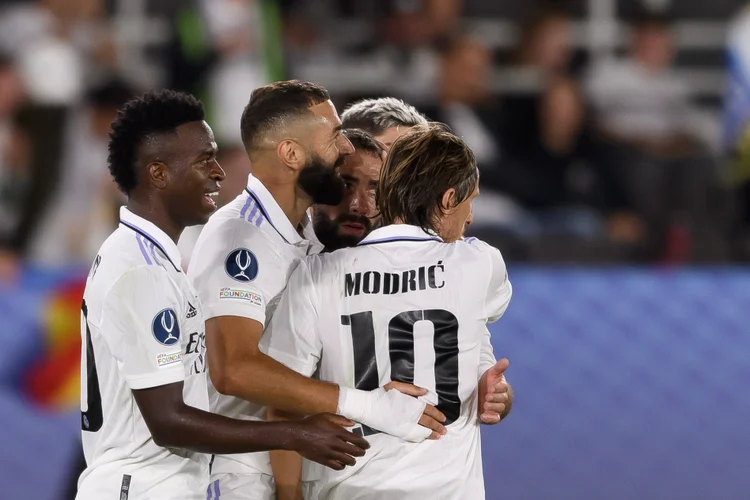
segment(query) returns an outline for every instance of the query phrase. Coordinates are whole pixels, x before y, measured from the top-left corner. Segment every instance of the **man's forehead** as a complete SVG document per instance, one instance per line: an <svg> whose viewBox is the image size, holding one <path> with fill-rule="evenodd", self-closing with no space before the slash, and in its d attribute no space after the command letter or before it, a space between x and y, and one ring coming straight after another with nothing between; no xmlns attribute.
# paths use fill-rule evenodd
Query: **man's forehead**
<svg viewBox="0 0 750 500"><path fill-rule="evenodd" d="M382 160L371 153L358 151L353 154L346 157L343 163L339 168L339 173L343 176L359 177L371 180L378 180L382 166Z"/></svg>
<svg viewBox="0 0 750 500"><path fill-rule="evenodd" d="M215 148L217 147L213 132L209 125L204 121L192 122L181 125L176 129L178 143L185 148L193 150L200 151L210 148Z"/></svg>
<svg viewBox="0 0 750 500"><path fill-rule="evenodd" d="M328 100L315 105L314 105L309 108L312 113L322 122L327 123L335 127L340 125L341 121L335 108L332 101Z"/></svg>
<svg viewBox="0 0 750 500"><path fill-rule="evenodd" d="M204 143L208 143L215 142L213 131L205 121L197 121L182 124L176 128L176 131L178 139L187 141L201 141Z"/></svg>

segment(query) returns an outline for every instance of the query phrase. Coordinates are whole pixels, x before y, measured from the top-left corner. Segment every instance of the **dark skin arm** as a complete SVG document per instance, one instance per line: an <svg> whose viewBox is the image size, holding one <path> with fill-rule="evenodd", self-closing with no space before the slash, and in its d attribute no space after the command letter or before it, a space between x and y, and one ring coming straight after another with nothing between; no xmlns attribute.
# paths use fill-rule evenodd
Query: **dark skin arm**
<svg viewBox="0 0 750 500"><path fill-rule="evenodd" d="M131 391L156 444L163 447L178 448L209 454L226 454L245 453L277 449L296 451L304 457L339 471L346 465L353 465L356 457L363 456L369 445L366 440L344 429L354 423L338 415L320 414L305 419L289 422L261 422L237 420L197 409L186 404L183 399L183 381L158 387Z"/></svg>

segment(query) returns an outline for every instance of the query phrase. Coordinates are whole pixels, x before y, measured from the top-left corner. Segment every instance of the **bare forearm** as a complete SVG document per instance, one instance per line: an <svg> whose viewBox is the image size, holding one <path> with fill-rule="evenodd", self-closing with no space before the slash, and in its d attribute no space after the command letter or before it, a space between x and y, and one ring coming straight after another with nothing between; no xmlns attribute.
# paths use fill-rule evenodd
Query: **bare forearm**
<svg viewBox="0 0 750 500"><path fill-rule="evenodd" d="M186 405L170 419L165 419L164 424L159 424L160 429L151 429L155 439L160 446L179 448L209 454L224 454L247 453L277 449L290 450L294 449L297 438L294 424L289 422L262 422L237 420L201 410Z"/></svg>
<svg viewBox="0 0 750 500"><path fill-rule="evenodd" d="M275 481L277 492L277 500L296 500L302 498L301 482L300 481L302 469L302 458L298 453L291 451L275 450L270 452L270 456L271 466ZM267 417L268 421L284 421L296 417L294 414L278 411L269 407Z"/></svg>
<svg viewBox="0 0 750 500"><path fill-rule="evenodd" d="M337 385L308 378L293 371L277 361L263 354L259 353L232 370L223 392L252 402L286 411L304 414L311 414L324 412L336 413L338 404L339 390Z"/></svg>

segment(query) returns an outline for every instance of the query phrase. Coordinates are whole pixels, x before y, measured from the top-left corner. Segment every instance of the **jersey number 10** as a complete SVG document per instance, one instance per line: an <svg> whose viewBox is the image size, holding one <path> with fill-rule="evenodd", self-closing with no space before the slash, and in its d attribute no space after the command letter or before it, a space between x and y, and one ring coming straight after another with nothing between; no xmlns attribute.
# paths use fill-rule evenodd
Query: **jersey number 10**
<svg viewBox="0 0 750 500"><path fill-rule="evenodd" d="M391 365L390 380L410 384L414 383L414 324L419 321L430 321L434 328L433 342L435 353L434 375L438 402L437 408L446 416L445 426L455 421L460 414L461 404L458 394L458 320L450 311L436 309L405 311L391 318L388 324L389 354ZM355 388L362 390L375 390L381 385L377 365L375 347L375 335L372 312L367 311L349 315L341 315L341 325L351 326L354 356Z"/></svg>
<svg viewBox="0 0 750 500"><path fill-rule="evenodd" d="M96 368L94 350L87 318L88 312L87 304L84 299L82 306L82 329L85 329L85 340L86 352L85 359L82 359L82 373L85 377L86 383L86 408L81 410L81 427L83 431L96 432L101 429L103 422L103 413L101 396L98 376Z"/></svg>

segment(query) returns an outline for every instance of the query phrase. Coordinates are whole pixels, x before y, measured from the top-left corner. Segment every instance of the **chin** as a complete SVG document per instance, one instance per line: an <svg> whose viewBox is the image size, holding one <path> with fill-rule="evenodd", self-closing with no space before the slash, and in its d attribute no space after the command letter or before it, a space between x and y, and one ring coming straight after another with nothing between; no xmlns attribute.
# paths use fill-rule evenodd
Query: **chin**
<svg viewBox="0 0 750 500"><path fill-rule="evenodd" d="M213 212L208 213L197 215L189 220L185 225L185 227L189 227L193 226L206 224Z"/></svg>

